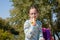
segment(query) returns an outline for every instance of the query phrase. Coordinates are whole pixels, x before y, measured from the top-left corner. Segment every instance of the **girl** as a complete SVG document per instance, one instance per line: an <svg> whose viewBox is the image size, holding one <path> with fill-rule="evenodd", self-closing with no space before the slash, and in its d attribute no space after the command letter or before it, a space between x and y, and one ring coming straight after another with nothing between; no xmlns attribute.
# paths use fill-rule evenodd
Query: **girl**
<svg viewBox="0 0 60 40"><path fill-rule="evenodd" d="M26 21L24 24L24 30L25 36L25 40L44 40L43 37L42 28L42 24L38 19L37 21L38 14L38 10L36 6L34 5L30 7L29 12L29 17L31 17L27 20Z"/></svg>

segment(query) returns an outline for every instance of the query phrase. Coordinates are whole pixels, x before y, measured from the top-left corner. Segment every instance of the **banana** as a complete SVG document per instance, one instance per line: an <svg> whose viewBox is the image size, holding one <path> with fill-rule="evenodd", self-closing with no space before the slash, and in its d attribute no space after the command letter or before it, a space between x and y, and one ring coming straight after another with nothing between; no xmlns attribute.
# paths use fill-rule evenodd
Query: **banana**
<svg viewBox="0 0 60 40"><path fill-rule="evenodd" d="M34 17L31 23L33 25L35 25L36 24L35 19Z"/></svg>

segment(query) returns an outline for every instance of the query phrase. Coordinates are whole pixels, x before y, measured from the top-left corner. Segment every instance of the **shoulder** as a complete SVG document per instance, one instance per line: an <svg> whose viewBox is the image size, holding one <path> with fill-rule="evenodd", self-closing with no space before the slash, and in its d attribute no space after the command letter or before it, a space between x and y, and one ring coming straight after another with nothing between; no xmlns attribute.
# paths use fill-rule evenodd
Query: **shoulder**
<svg viewBox="0 0 60 40"><path fill-rule="evenodd" d="M29 24L29 20L27 20L23 23L25 24Z"/></svg>
<svg viewBox="0 0 60 40"><path fill-rule="evenodd" d="M30 26L29 20L26 20L24 24L24 28L29 28Z"/></svg>
<svg viewBox="0 0 60 40"><path fill-rule="evenodd" d="M25 23L30 21L28 20L26 20Z"/></svg>
<svg viewBox="0 0 60 40"><path fill-rule="evenodd" d="M37 23L41 25L42 25L42 22L39 20L37 20Z"/></svg>

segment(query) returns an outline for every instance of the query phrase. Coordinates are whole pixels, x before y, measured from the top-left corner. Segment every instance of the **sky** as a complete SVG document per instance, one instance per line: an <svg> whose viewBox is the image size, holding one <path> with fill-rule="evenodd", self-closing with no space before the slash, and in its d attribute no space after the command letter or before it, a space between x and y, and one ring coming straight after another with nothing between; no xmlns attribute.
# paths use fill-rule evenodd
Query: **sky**
<svg viewBox="0 0 60 40"><path fill-rule="evenodd" d="M4 19L5 19L9 17L10 17L10 12L8 11L12 9L12 2L11 2L8 0L0 0L0 17Z"/></svg>

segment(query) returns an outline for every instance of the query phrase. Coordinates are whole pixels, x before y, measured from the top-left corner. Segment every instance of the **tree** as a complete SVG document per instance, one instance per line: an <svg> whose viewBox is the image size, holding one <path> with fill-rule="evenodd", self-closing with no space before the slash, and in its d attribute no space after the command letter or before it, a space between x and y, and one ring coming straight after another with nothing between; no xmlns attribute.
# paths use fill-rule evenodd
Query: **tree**
<svg viewBox="0 0 60 40"><path fill-rule="evenodd" d="M14 35L18 35L19 32L17 31L13 28L12 27L9 23L9 21L4 19L0 18L0 40L13 40L13 37L15 40Z"/></svg>
<svg viewBox="0 0 60 40"><path fill-rule="evenodd" d="M10 26L9 26L7 21L1 18L0 19L0 40L8 40L6 39L10 40L14 37L13 36L9 31L10 30Z"/></svg>

